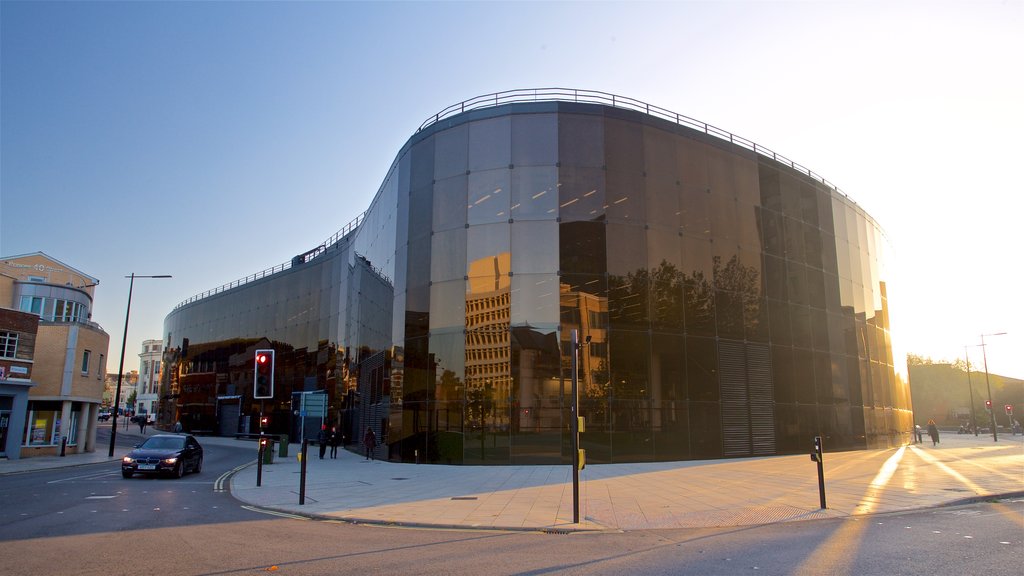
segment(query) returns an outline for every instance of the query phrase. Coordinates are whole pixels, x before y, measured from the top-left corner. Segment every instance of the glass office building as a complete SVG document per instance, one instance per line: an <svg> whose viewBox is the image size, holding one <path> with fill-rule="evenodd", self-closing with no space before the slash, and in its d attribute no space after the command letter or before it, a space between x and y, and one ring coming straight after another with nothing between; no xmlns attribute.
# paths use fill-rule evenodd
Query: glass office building
<svg viewBox="0 0 1024 576"><path fill-rule="evenodd" d="M255 431L258 414L270 416L269 431L307 437L325 424L339 426L353 444L369 426L381 442L376 455L396 461L462 464L570 463L571 332L579 333L578 382L586 430L581 439L589 463L700 459L810 452L813 436L822 436L828 450L886 447L907 442L912 425L908 384L895 368L888 320L886 240L875 220L822 178L754 143L680 115L630 99L597 92L552 90L502 92L461 103L430 118L402 147L366 213L319 246L296 256L292 261L187 300L167 315L160 416L166 424L180 419L187 429L229 434ZM276 349L274 398L253 399L253 351L260 348Z"/></svg>

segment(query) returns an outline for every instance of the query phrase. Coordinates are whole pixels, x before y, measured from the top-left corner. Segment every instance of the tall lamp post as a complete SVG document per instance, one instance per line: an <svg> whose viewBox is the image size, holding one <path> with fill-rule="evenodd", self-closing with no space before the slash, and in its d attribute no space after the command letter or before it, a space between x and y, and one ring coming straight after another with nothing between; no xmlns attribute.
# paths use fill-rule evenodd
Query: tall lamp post
<svg viewBox="0 0 1024 576"><path fill-rule="evenodd" d="M117 384L114 398L115 406L112 415L112 424L108 457L114 457L114 451L117 426L118 409L120 405L120 394L123 375L124 360L129 321L131 301L134 279L139 278L171 278L171 275L152 275L144 276L132 274L125 278L130 278L129 294L127 303L125 324L121 350Z"/></svg>
<svg viewBox="0 0 1024 576"><path fill-rule="evenodd" d="M973 398L973 392L968 351L968 346L965 345L965 358L967 365L967 371L968 383L970 398L970 410L972 426L975 436L979 436L979 432L977 426L975 410L975 406Z"/></svg>
<svg viewBox="0 0 1024 576"><path fill-rule="evenodd" d="M984 339L987 336L992 336L1005 335L1007 332L999 332L1001 333L985 334L981 334L981 345L983 352L983 358L985 371L986 383L988 395L988 402L993 440L998 441L995 416L995 407L992 402L992 397L989 379L989 374L987 366L987 357Z"/></svg>

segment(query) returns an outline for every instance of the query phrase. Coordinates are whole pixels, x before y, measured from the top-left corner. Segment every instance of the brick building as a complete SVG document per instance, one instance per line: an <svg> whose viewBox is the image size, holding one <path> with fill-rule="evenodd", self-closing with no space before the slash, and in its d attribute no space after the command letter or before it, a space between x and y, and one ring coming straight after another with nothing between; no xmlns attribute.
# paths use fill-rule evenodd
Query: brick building
<svg viewBox="0 0 1024 576"><path fill-rule="evenodd" d="M99 325L91 321L93 290L99 281L41 252L27 254L0 258L0 344L0 362L6 378L0 387L0 421L7 414L4 449L6 458L59 454L64 443L67 453L94 451L99 407L102 400L109 336Z"/></svg>

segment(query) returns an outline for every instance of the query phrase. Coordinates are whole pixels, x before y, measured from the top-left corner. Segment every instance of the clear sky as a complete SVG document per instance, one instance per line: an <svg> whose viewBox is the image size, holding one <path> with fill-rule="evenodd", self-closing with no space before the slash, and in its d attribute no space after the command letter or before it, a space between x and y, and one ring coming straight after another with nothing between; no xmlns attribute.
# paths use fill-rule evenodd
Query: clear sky
<svg viewBox="0 0 1024 576"><path fill-rule="evenodd" d="M173 274L174 279L135 282L125 369L137 368L141 340L162 337L163 318L179 301L277 264L318 245L366 209L399 149L424 119L449 105L482 94L518 88L561 87L598 90L635 98L709 123L764 145L824 176L859 204L884 227L895 254L889 304L898 349L938 359L957 358L984 333L1009 332L986 340L990 372L1024 378L1024 315L1018 295L1024 291L1024 230L1019 226L1024 193L1024 1L960 2L690 2L562 3L128 2L3 2L0 14L0 256L41 251L101 280L95 294L94 318L110 335L109 370L117 371L130 274ZM981 363L980 348L971 348L972 363Z"/></svg>

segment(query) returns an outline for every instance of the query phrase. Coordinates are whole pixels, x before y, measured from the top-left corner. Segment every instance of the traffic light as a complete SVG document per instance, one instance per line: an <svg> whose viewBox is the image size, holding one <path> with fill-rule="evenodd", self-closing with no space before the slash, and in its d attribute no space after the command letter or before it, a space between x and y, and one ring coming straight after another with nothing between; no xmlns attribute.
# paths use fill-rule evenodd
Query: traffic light
<svg viewBox="0 0 1024 576"><path fill-rule="evenodd" d="M1010 404L1006 404L1005 406L1004 404L1004 409L1007 416L1012 416L1013 412L1013 406Z"/></svg>
<svg viewBox="0 0 1024 576"><path fill-rule="evenodd" d="M986 400L985 403L985 407L986 411L991 411L992 407L992 401L990 400Z"/></svg>
<svg viewBox="0 0 1024 576"><path fill-rule="evenodd" d="M274 349L261 349L255 351L254 368L254 393L253 397L256 399L272 399L274 396L274 375L275 353Z"/></svg>
<svg viewBox="0 0 1024 576"><path fill-rule="evenodd" d="M269 416L262 416L260 419L260 429L263 430L267 429L269 426Z"/></svg>

